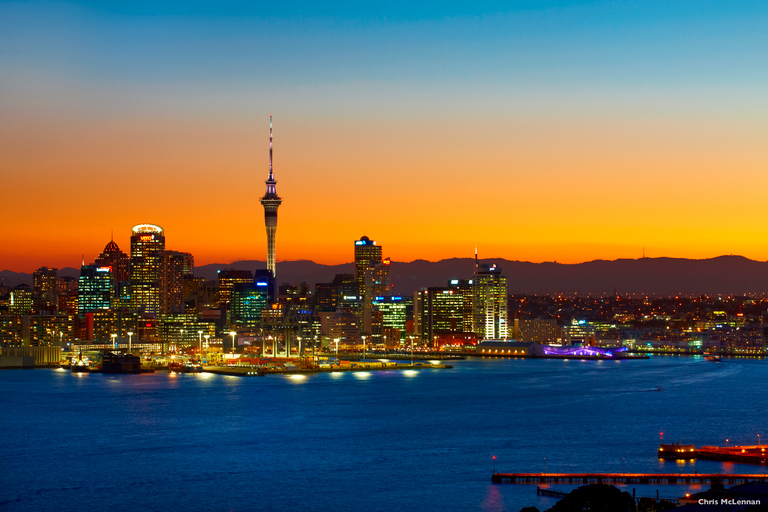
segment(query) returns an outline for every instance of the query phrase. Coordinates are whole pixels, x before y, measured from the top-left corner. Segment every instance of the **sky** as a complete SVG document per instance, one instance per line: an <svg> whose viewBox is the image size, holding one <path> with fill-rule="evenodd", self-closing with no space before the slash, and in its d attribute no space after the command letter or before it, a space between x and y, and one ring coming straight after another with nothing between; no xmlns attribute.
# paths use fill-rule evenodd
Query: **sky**
<svg viewBox="0 0 768 512"><path fill-rule="evenodd" d="M304 259L329 264L353 261L354 240L366 234L394 261L472 257L476 246L481 258L570 263L600 259L658 257L707 258L730 253L768 261L768 30L768 6L765 2L655 1L620 2L358 2L0 2L0 213L4 234L0 247L0 269L29 272L43 265L58 268L92 261L112 237L128 253L131 225L149 222L164 227L167 249L192 252L197 265L266 258L266 236L260 202L268 170L269 114L274 116L274 167L281 203L277 231L277 261Z"/></svg>

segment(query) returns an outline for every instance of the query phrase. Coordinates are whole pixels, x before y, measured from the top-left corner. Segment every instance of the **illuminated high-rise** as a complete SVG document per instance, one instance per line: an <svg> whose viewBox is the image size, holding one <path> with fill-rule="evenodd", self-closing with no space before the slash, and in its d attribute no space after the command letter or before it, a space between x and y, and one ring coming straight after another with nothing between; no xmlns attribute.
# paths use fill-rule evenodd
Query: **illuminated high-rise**
<svg viewBox="0 0 768 512"><path fill-rule="evenodd" d="M131 263L130 276L130 304L132 308L151 314L157 314L161 312L161 269L162 255L165 248L164 230L159 226L151 224L140 224L132 227L130 259Z"/></svg>
<svg viewBox="0 0 768 512"><path fill-rule="evenodd" d="M472 282L473 316L474 320L473 331L485 339L508 339L507 288L507 277L501 273L501 269L494 264L477 264Z"/></svg>
<svg viewBox="0 0 768 512"><path fill-rule="evenodd" d="M270 135L269 158L269 174L266 182L266 191L260 202L264 208L266 232L267 232L267 268L271 273L274 278L276 274L275 237L277 222L277 212L282 200L277 194L276 189L276 181L273 174L272 144L272 117L270 113Z"/></svg>
<svg viewBox="0 0 768 512"><path fill-rule="evenodd" d="M112 268L108 266L86 265L82 265L81 272L78 281L77 310L80 317L84 318L86 313L97 312L110 309L114 288L114 281Z"/></svg>
<svg viewBox="0 0 768 512"><path fill-rule="evenodd" d="M130 281L130 260L127 254L121 250L112 239L105 247L101 254L95 259L94 265L103 267L108 266L112 268L112 273L115 283L121 283Z"/></svg>
<svg viewBox="0 0 768 512"><path fill-rule="evenodd" d="M355 278L360 287L361 291L365 282L365 275L366 271L369 267L382 262L382 246L378 246L375 241L371 240L366 236L362 236L360 240L355 240Z"/></svg>
<svg viewBox="0 0 768 512"><path fill-rule="evenodd" d="M184 279L193 277L194 259L191 253L184 252L164 250L161 255L161 272L160 276L161 294L161 311L166 314L172 313L176 314L185 312L184 291Z"/></svg>

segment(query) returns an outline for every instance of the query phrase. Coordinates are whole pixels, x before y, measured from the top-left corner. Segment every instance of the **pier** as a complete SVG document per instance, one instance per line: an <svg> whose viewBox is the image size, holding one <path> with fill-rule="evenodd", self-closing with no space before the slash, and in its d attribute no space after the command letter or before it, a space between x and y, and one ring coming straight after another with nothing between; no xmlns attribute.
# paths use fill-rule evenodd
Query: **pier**
<svg viewBox="0 0 768 512"><path fill-rule="evenodd" d="M658 451L659 458L677 460L691 460L696 459L733 462L753 464L766 465L766 447L762 445L734 446L729 447L709 446L704 446L698 449L693 445L685 445L674 443L672 444L661 444Z"/></svg>
<svg viewBox="0 0 768 512"><path fill-rule="evenodd" d="M524 484L547 483L572 484L613 483L628 484L740 484L752 482L768 483L768 475L762 474L698 474L648 473L492 473L492 483L513 483Z"/></svg>

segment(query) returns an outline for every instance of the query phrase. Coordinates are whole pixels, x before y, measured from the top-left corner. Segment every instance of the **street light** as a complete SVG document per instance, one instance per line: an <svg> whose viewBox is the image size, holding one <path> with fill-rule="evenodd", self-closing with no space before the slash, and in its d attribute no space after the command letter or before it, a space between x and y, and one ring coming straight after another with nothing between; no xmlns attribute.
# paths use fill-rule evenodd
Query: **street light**
<svg viewBox="0 0 768 512"><path fill-rule="evenodd" d="M229 333L232 337L232 352L234 358L235 350L235 337L237 333L234 331L230 331Z"/></svg>
<svg viewBox="0 0 768 512"><path fill-rule="evenodd" d="M336 344L336 356L338 360L339 354L339 338L335 338L334 340Z"/></svg>
<svg viewBox="0 0 768 512"><path fill-rule="evenodd" d="M366 347L365 340L366 342L366 336L364 335L362 336L363 346L363 361L361 362L365 363Z"/></svg>
<svg viewBox="0 0 768 512"><path fill-rule="evenodd" d="M410 346L411 350L411 365L412 367L414 363L413 360L413 336L411 336L409 337L411 342Z"/></svg>
<svg viewBox="0 0 768 512"><path fill-rule="evenodd" d="M298 356L301 357L302 353L302 346L301 342L302 340L301 336L297 336L298 344L299 342L298 352Z"/></svg>
<svg viewBox="0 0 768 512"><path fill-rule="evenodd" d="M117 334L112 333L111 336L113 343L113 349L116 349L117 347L116 342Z"/></svg>
<svg viewBox="0 0 768 512"><path fill-rule="evenodd" d="M129 337L129 353L132 353L132 335L135 334L131 331L128 331L127 334Z"/></svg>
<svg viewBox="0 0 768 512"><path fill-rule="evenodd" d="M204 331L202 330L198 330L199 338L199 347L201 362L202 360L202 335Z"/></svg>

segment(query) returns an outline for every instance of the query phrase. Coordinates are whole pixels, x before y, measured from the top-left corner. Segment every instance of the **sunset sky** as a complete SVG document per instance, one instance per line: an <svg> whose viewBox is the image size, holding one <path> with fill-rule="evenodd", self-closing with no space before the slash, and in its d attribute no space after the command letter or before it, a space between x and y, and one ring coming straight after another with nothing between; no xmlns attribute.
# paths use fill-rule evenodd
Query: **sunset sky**
<svg viewBox="0 0 768 512"><path fill-rule="evenodd" d="M113 235L127 253L131 225L150 221L165 228L168 249L193 252L197 264L267 258L261 199L268 170L269 113L274 115L274 162L278 193L282 197L277 232L277 259L341 263L353 260L353 241L366 233L395 261L473 256L475 244L481 256L533 261L575 262L647 256L706 258L730 253L768 261L768 2L646 1L623 2L396 2L392 3L254 2L0 2L0 172L3 237L0 243L0 269L29 272L41 266L78 267L82 257L91 262Z"/></svg>

